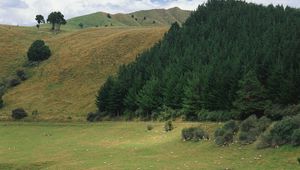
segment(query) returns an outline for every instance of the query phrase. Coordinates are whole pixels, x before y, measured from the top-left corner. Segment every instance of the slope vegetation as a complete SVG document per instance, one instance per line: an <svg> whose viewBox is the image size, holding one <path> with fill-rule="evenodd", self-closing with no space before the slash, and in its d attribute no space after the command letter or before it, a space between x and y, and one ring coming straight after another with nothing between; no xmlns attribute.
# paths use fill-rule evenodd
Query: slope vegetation
<svg viewBox="0 0 300 170"><path fill-rule="evenodd" d="M278 6L265 6L248 3L242 1L226 0L219 1L215 0L200 6L187 20L182 27L175 23L171 28L162 41L149 50L143 53L135 62L120 70L119 74L113 79L109 78L98 97L98 106L99 110L113 117L123 115L129 111L137 113L139 117L150 118L155 117L160 111L164 114L164 106L180 111L176 116L184 116L189 120L202 119L212 119L210 115L206 115L202 110L220 111L214 120L222 117L228 119L233 118L244 119L253 114L263 116L266 108L271 105L281 105L285 106L300 103L300 92L299 88L300 82L300 12L294 8Z"/></svg>
<svg viewBox="0 0 300 170"><path fill-rule="evenodd" d="M109 13L110 17L108 17L108 13L100 12L79 17L73 18L69 20L67 25L71 26L75 28L79 28L79 24L82 23L84 27L106 26L110 27L111 26L165 26L170 25L174 22L178 22L180 24L184 23L184 22L188 17L190 15L191 11L182 10L178 8L172 8L167 10L163 9L158 9L139 11L127 14L117 14L113 15Z"/></svg>
<svg viewBox="0 0 300 170"><path fill-rule="evenodd" d="M27 28L13 28L16 30L1 37L5 39L3 44L6 50L2 50L0 56L6 60L0 64L8 67L1 67L1 74L5 75L12 74L16 71L12 67L20 67L24 61L24 56L27 49L35 38L43 38L50 47L53 54L50 59L42 63L37 67L30 69L31 78L20 85L14 88L8 90L4 97L5 107L0 112L5 115L9 115L11 110L18 107L22 107L30 113L34 110L38 110L40 118L49 119L58 119L69 116L85 116L87 112L95 110L95 104L94 104L96 92L108 75L115 73L120 65L128 63L134 60L138 54L150 47L161 38L168 28L164 27L146 28L125 27L127 28L94 28L75 31L64 32L57 35L47 34L47 32L39 31ZM17 48L13 47L18 44ZM4 74L2 70L7 73Z"/></svg>

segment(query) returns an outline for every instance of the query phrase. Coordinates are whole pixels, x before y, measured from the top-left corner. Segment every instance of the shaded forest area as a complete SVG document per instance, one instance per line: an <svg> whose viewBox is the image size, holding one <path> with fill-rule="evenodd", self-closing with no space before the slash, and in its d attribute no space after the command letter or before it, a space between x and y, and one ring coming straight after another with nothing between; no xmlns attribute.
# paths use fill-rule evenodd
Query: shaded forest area
<svg viewBox="0 0 300 170"><path fill-rule="evenodd" d="M137 57L136 61L128 65L120 67L117 75L109 78L99 91L96 102L101 116L117 117L122 116L147 119L162 117L172 117L183 116L185 120L213 120L244 119L254 114L260 117L277 108L296 110L300 97L300 11L293 8L273 5L265 6L233 0L211 0L197 8L181 28L178 23L174 23L161 41ZM283 116L274 116L272 111L268 116L274 119L279 119Z"/></svg>

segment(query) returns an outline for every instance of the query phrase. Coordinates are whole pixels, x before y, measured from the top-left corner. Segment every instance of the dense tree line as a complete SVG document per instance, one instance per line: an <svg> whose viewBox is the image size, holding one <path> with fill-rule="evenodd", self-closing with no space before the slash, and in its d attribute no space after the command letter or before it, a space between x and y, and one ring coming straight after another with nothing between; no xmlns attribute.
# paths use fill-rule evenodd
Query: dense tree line
<svg viewBox="0 0 300 170"><path fill-rule="evenodd" d="M211 0L197 8L181 28L177 23L173 24L162 40L139 56L135 62L120 68L118 74L114 77L109 77L98 93L96 102L100 112L112 116L121 116L128 113L135 113L137 117L149 118L165 106L180 111L188 119L197 119L197 113L202 110L215 111L237 111L239 118L244 119L250 115L262 116L266 107L275 104L283 105L298 104L300 97L300 67L300 11L293 8L273 5L265 6L233 0Z"/></svg>

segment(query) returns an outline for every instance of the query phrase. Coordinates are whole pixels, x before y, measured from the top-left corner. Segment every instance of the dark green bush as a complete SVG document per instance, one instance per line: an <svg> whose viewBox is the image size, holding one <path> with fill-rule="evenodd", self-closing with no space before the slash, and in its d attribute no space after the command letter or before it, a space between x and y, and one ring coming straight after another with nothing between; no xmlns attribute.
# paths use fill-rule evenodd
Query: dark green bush
<svg viewBox="0 0 300 170"><path fill-rule="evenodd" d="M17 79L14 78L10 80L9 83L9 87L14 87L19 85L20 83L21 85L21 81Z"/></svg>
<svg viewBox="0 0 300 170"><path fill-rule="evenodd" d="M17 69L16 74L19 78L19 79L23 81L27 80L27 76L25 72L23 71L25 70L18 70Z"/></svg>
<svg viewBox="0 0 300 170"><path fill-rule="evenodd" d="M221 111L215 111L201 110L201 111L197 113L198 119L200 121L227 121L233 119L235 119L237 117L237 113L232 111L233 112Z"/></svg>
<svg viewBox="0 0 300 170"><path fill-rule="evenodd" d="M253 115L249 117L242 122L240 128L239 140L241 144L249 144L253 143L262 132L266 130L266 128L270 125L271 121L268 118L264 117L263 117L259 119L254 115Z"/></svg>
<svg viewBox="0 0 300 170"><path fill-rule="evenodd" d="M47 46L43 40L37 40L33 42L27 53L28 60L31 61L42 61L47 59L51 56L51 52L48 46Z"/></svg>
<svg viewBox="0 0 300 170"><path fill-rule="evenodd" d="M282 120L278 122L271 128L269 132L267 132L263 135L262 136L259 143L257 147L259 148L268 147L273 146L271 147L279 146L285 144L291 144L292 142L292 136L295 130L300 128L300 115L296 115L298 116L288 117L287 117ZM295 139L297 135L296 134Z"/></svg>
<svg viewBox="0 0 300 170"><path fill-rule="evenodd" d="M19 109L16 109L12 111L12 115L11 115L13 119L18 120L22 119L26 117L27 117L27 115L26 111L22 108L17 108Z"/></svg>
<svg viewBox="0 0 300 170"><path fill-rule="evenodd" d="M266 109L264 114L269 118L273 120L280 120L285 117L288 116L294 116L300 114L300 104L296 105L294 105L284 106L275 104L270 106Z"/></svg>
<svg viewBox="0 0 300 170"><path fill-rule="evenodd" d="M261 149L269 147L272 145L272 137L269 132L267 132L263 134L260 136L259 144L258 142L256 146L257 149Z"/></svg>
<svg viewBox="0 0 300 170"><path fill-rule="evenodd" d="M147 125L147 130L150 131L154 128L153 125Z"/></svg>
<svg viewBox="0 0 300 170"><path fill-rule="evenodd" d="M91 113L88 113L87 117L87 121L91 122L100 121L101 119L101 114L97 112L98 113L89 112Z"/></svg>
<svg viewBox="0 0 300 170"><path fill-rule="evenodd" d="M173 121L169 121L165 122L164 128L166 132L171 131L174 129L172 122Z"/></svg>
<svg viewBox="0 0 300 170"><path fill-rule="evenodd" d="M180 116L180 112L177 110L175 110L169 107L165 106L164 106L158 110L160 111L158 112L156 112L151 115L156 115L155 117L160 121L174 120L178 117Z"/></svg>
<svg viewBox="0 0 300 170"><path fill-rule="evenodd" d="M225 132L224 128L217 128L214 134L215 138L219 136L223 136L224 135L226 131Z"/></svg>
<svg viewBox="0 0 300 170"><path fill-rule="evenodd" d="M258 125L257 123L258 129L262 132L263 132L270 126L272 122L271 119L270 119L265 116L261 117L258 121Z"/></svg>
<svg viewBox="0 0 300 170"><path fill-rule="evenodd" d="M300 157L298 157L297 160L300 165Z"/></svg>
<svg viewBox="0 0 300 170"><path fill-rule="evenodd" d="M2 98L2 96L0 96L0 109L3 108L4 104L4 102Z"/></svg>
<svg viewBox="0 0 300 170"><path fill-rule="evenodd" d="M276 145L282 145L290 142L292 134L295 129L299 128L300 124L300 121L298 125L293 118L289 117L275 124L273 128L270 130L270 134L271 134L273 140L271 141Z"/></svg>
<svg viewBox="0 0 300 170"><path fill-rule="evenodd" d="M234 135L235 135L239 128L237 123L235 121L231 120L227 122L226 122L222 128L218 128L215 132L214 134L215 136L215 143L220 146L227 145L233 142Z"/></svg>
<svg viewBox="0 0 300 170"><path fill-rule="evenodd" d="M198 141L204 139L209 139L209 137L208 133L204 131L201 127L192 127L188 128L184 128L182 131L182 139L186 141L192 140L194 141Z"/></svg>
<svg viewBox="0 0 300 170"><path fill-rule="evenodd" d="M232 120L228 121L224 124L224 127L223 125L224 130L229 131L233 131L231 132L236 133L239 129L239 127L236 121Z"/></svg>
<svg viewBox="0 0 300 170"><path fill-rule="evenodd" d="M292 141L291 142L293 146L299 146L300 144L300 129L296 129L296 131L295 129L292 135L292 140L291 138Z"/></svg>

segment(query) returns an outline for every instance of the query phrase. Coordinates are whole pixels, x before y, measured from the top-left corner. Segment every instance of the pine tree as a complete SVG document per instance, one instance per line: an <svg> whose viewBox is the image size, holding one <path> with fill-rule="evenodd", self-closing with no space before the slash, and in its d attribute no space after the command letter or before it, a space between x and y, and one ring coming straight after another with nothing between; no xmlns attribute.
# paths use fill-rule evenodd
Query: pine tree
<svg viewBox="0 0 300 170"><path fill-rule="evenodd" d="M267 94L265 89L260 83L254 71L250 70L245 75L242 80L239 81L239 86L240 88L237 92L237 98L235 102L234 101L234 105L240 112L240 119L244 119L250 116L250 115L255 114L259 117L263 115L265 109L270 103L270 102L267 97Z"/></svg>
<svg viewBox="0 0 300 170"><path fill-rule="evenodd" d="M104 112L108 110L107 109L109 102L110 95L112 87L114 83L114 81L112 77L109 77L105 83L98 92L98 94L96 98L96 103L97 107L100 112Z"/></svg>
<svg viewBox="0 0 300 170"><path fill-rule="evenodd" d="M151 114L151 112L161 106L162 102L161 90L159 82L160 81L156 78L151 78L143 87L139 92L137 98L137 103L140 108L144 111L145 115L143 115L147 118L150 118Z"/></svg>

